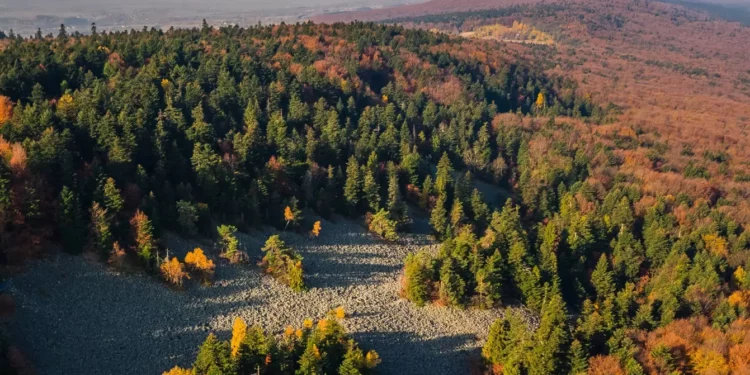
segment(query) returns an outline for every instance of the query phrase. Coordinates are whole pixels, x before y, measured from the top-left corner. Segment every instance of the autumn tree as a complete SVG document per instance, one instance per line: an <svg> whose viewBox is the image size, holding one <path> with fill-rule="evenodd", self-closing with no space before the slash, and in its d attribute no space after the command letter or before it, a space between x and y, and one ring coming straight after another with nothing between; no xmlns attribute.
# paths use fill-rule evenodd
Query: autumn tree
<svg viewBox="0 0 750 375"><path fill-rule="evenodd" d="M148 217L142 212L142 211L137 210L130 222L131 228L133 235L136 251L140 258L147 263L155 256L154 252L156 249L156 242L153 236L153 227Z"/></svg>
<svg viewBox="0 0 750 375"><path fill-rule="evenodd" d="M0 127L2 127L6 122L10 121L11 117L12 117L13 105L10 99L6 96L0 95Z"/></svg>
<svg viewBox="0 0 750 375"><path fill-rule="evenodd" d="M185 272L183 263L179 262L179 261L176 257L172 257L171 260L168 258L160 265L160 269L161 273L165 280L173 285L178 286L182 286L184 279L190 279L189 275Z"/></svg>
<svg viewBox="0 0 750 375"><path fill-rule="evenodd" d="M313 225L313 227L310 232L311 236L316 238L320 235L321 229L321 223L320 221L316 221Z"/></svg>
<svg viewBox="0 0 750 375"><path fill-rule="evenodd" d="M213 278L215 267L214 262L205 255L202 249L196 248L192 251L187 253L184 260L185 265L190 269L195 272L199 273L201 277L204 281L208 281Z"/></svg>

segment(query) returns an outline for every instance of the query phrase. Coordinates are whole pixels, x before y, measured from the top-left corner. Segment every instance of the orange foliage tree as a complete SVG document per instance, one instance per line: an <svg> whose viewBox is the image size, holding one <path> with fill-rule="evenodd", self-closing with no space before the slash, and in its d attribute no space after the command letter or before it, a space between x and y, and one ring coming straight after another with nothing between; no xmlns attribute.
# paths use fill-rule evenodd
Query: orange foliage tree
<svg viewBox="0 0 750 375"><path fill-rule="evenodd" d="M156 245L153 236L153 227L150 220L147 215L140 210L137 210L130 222L134 237L135 237L135 245L138 255L147 262L152 259Z"/></svg>
<svg viewBox="0 0 750 375"><path fill-rule="evenodd" d="M314 224L312 229L311 232L312 237L318 237L320 233L321 229L321 223L320 221L316 221Z"/></svg>
<svg viewBox="0 0 750 375"><path fill-rule="evenodd" d="M12 111L13 107L10 98L0 95L0 126L1 126L12 118Z"/></svg>
<svg viewBox="0 0 750 375"><path fill-rule="evenodd" d="M211 279L214 272L215 266L214 262L210 259L206 257L203 250L199 248L195 248L193 251L186 254L184 262L190 269L201 274L202 278L206 281Z"/></svg>
<svg viewBox="0 0 750 375"><path fill-rule="evenodd" d="M174 285L178 286L182 286L184 279L190 279L189 275L184 270L183 264L175 257L170 260L168 259L163 262L160 267L160 270L165 280Z"/></svg>

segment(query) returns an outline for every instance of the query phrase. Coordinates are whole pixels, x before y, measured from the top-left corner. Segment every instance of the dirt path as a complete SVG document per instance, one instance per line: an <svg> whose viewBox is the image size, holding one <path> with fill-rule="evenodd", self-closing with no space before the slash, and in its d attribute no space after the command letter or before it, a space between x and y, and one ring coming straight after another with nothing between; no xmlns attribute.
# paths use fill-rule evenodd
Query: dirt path
<svg viewBox="0 0 750 375"><path fill-rule="evenodd" d="M375 239L356 224L343 220L333 223L324 221L322 235L316 239L289 233L282 234L283 238L303 255L309 291L298 294L262 275L256 266L217 265L217 283L207 287L192 285L183 292L175 292L149 276L115 273L99 263L80 256L58 255L30 266L28 271L13 278L13 293L18 305L15 334L42 374L157 374L175 365L190 366L198 347L211 330L224 339L229 338L232 320L238 316L278 333L288 324L299 325L306 317L319 318L332 308L342 305L350 315L343 324L363 347L378 350L383 361L379 368L381 374L465 374L471 355L475 354L489 325L500 315L499 311L459 310L435 307L418 308L397 297L402 261L406 254L426 246L437 249L426 235L410 235L397 244L387 244ZM269 234L257 232L240 237L252 257L260 257L260 248ZM166 242L173 251L183 253L199 245L174 236L168 236Z"/></svg>

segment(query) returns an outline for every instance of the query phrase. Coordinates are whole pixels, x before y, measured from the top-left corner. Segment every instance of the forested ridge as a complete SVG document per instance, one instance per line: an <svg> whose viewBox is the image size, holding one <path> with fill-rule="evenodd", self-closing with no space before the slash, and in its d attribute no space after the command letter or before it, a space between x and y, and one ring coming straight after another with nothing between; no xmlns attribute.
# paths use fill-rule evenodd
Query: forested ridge
<svg viewBox="0 0 750 375"><path fill-rule="evenodd" d="M441 246L439 253L420 252L405 258L402 296L418 305L434 303L455 308L494 308L522 304L526 313L510 313L493 325L482 353L489 371L500 374L644 374L649 373L742 374L748 371L750 278L745 271L750 237L744 222L721 211L728 194L717 189L666 196L642 189L643 182L625 168L631 163L619 151L638 141L636 134L618 134L614 140L591 131L614 115L577 90L575 81L549 77L531 63L494 45L434 33L366 23L323 25L310 24L140 31L69 36L62 27L58 36L9 40L0 55L0 241L3 263L16 263L58 241L69 252L91 251L110 261L122 258L151 273L160 270L170 282L188 276L178 259L167 260L159 237L168 230L188 236L217 238L217 249L231 261L240 261L234 232L261 225L304 232L303 211L325 217L363 218L370 231L391 242L410 229L410 212L424 211ZM193 369L195 373L235 373L243 359L265 373L366 373L373 366L334 321L323 319L323 328L286 334L292 353L303 356L280 369L270 353L279 350L258 327L246 346L256 351L246 357L229 352L227 345L210 336ZM274 235L266 243L263 269L302 292L302 259ZM477 179L512 190L512 198L498 206L474 187ZM198 248L186 266L207 276L213 266ZM333 352L321 354L318 346L325 340Z"/></svg>

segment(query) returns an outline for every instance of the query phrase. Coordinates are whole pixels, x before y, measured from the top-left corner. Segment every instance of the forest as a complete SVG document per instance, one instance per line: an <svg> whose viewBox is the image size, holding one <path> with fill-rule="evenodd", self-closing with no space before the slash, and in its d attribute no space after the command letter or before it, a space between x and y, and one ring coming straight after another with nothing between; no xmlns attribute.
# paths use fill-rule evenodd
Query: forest
<svg viewBox="0 0 750 375"><path fill-rule="evenodd" d="M412 229L414 212L426 215L440 250L415 252L404 259L401 296L418 306L437 305L447 309L497 309L520 306L492 324L482 351L482 372L503 374L745 374L750 370L750 276L747 272L750 236L742 217L723 210L737 197L721 187L664 195L644 187L643 177L630 169L637 161L622 152L644 146L655 168L668 149L653 136L635 132L597 133L617 115L615 106L593 101L574 80L547 75L536 63L487 43L401 27L359 22L329 25L312 24L160 30L68 35L63 25L57 36L6 39L0 61L0 262L13 265L44 254L50 243L58 243L70 253L92 253L108 264L125 262L176 285L191 275L210 281L213 262L198 248L182 261L169 256L160 238L167 233L212 239L220 251L209 256L245 263L235 233L266 224L282 231L319 233L321 222L306 228L302 215L359 220L382 241L396 242ZM278 340L239 320L229 343L208 335L191 370L175 368L169 374L234 374L252 371L273 374L367 374L380 361L349 338L334 315L283 334ZM263 248L262 270L300 293L305 293L303 259L277 236L271 236ZM474 186L476 180L511 190L511 197L501 205L493 202ZM706 179L704 172L684 173L688 179Z"/></svg>

